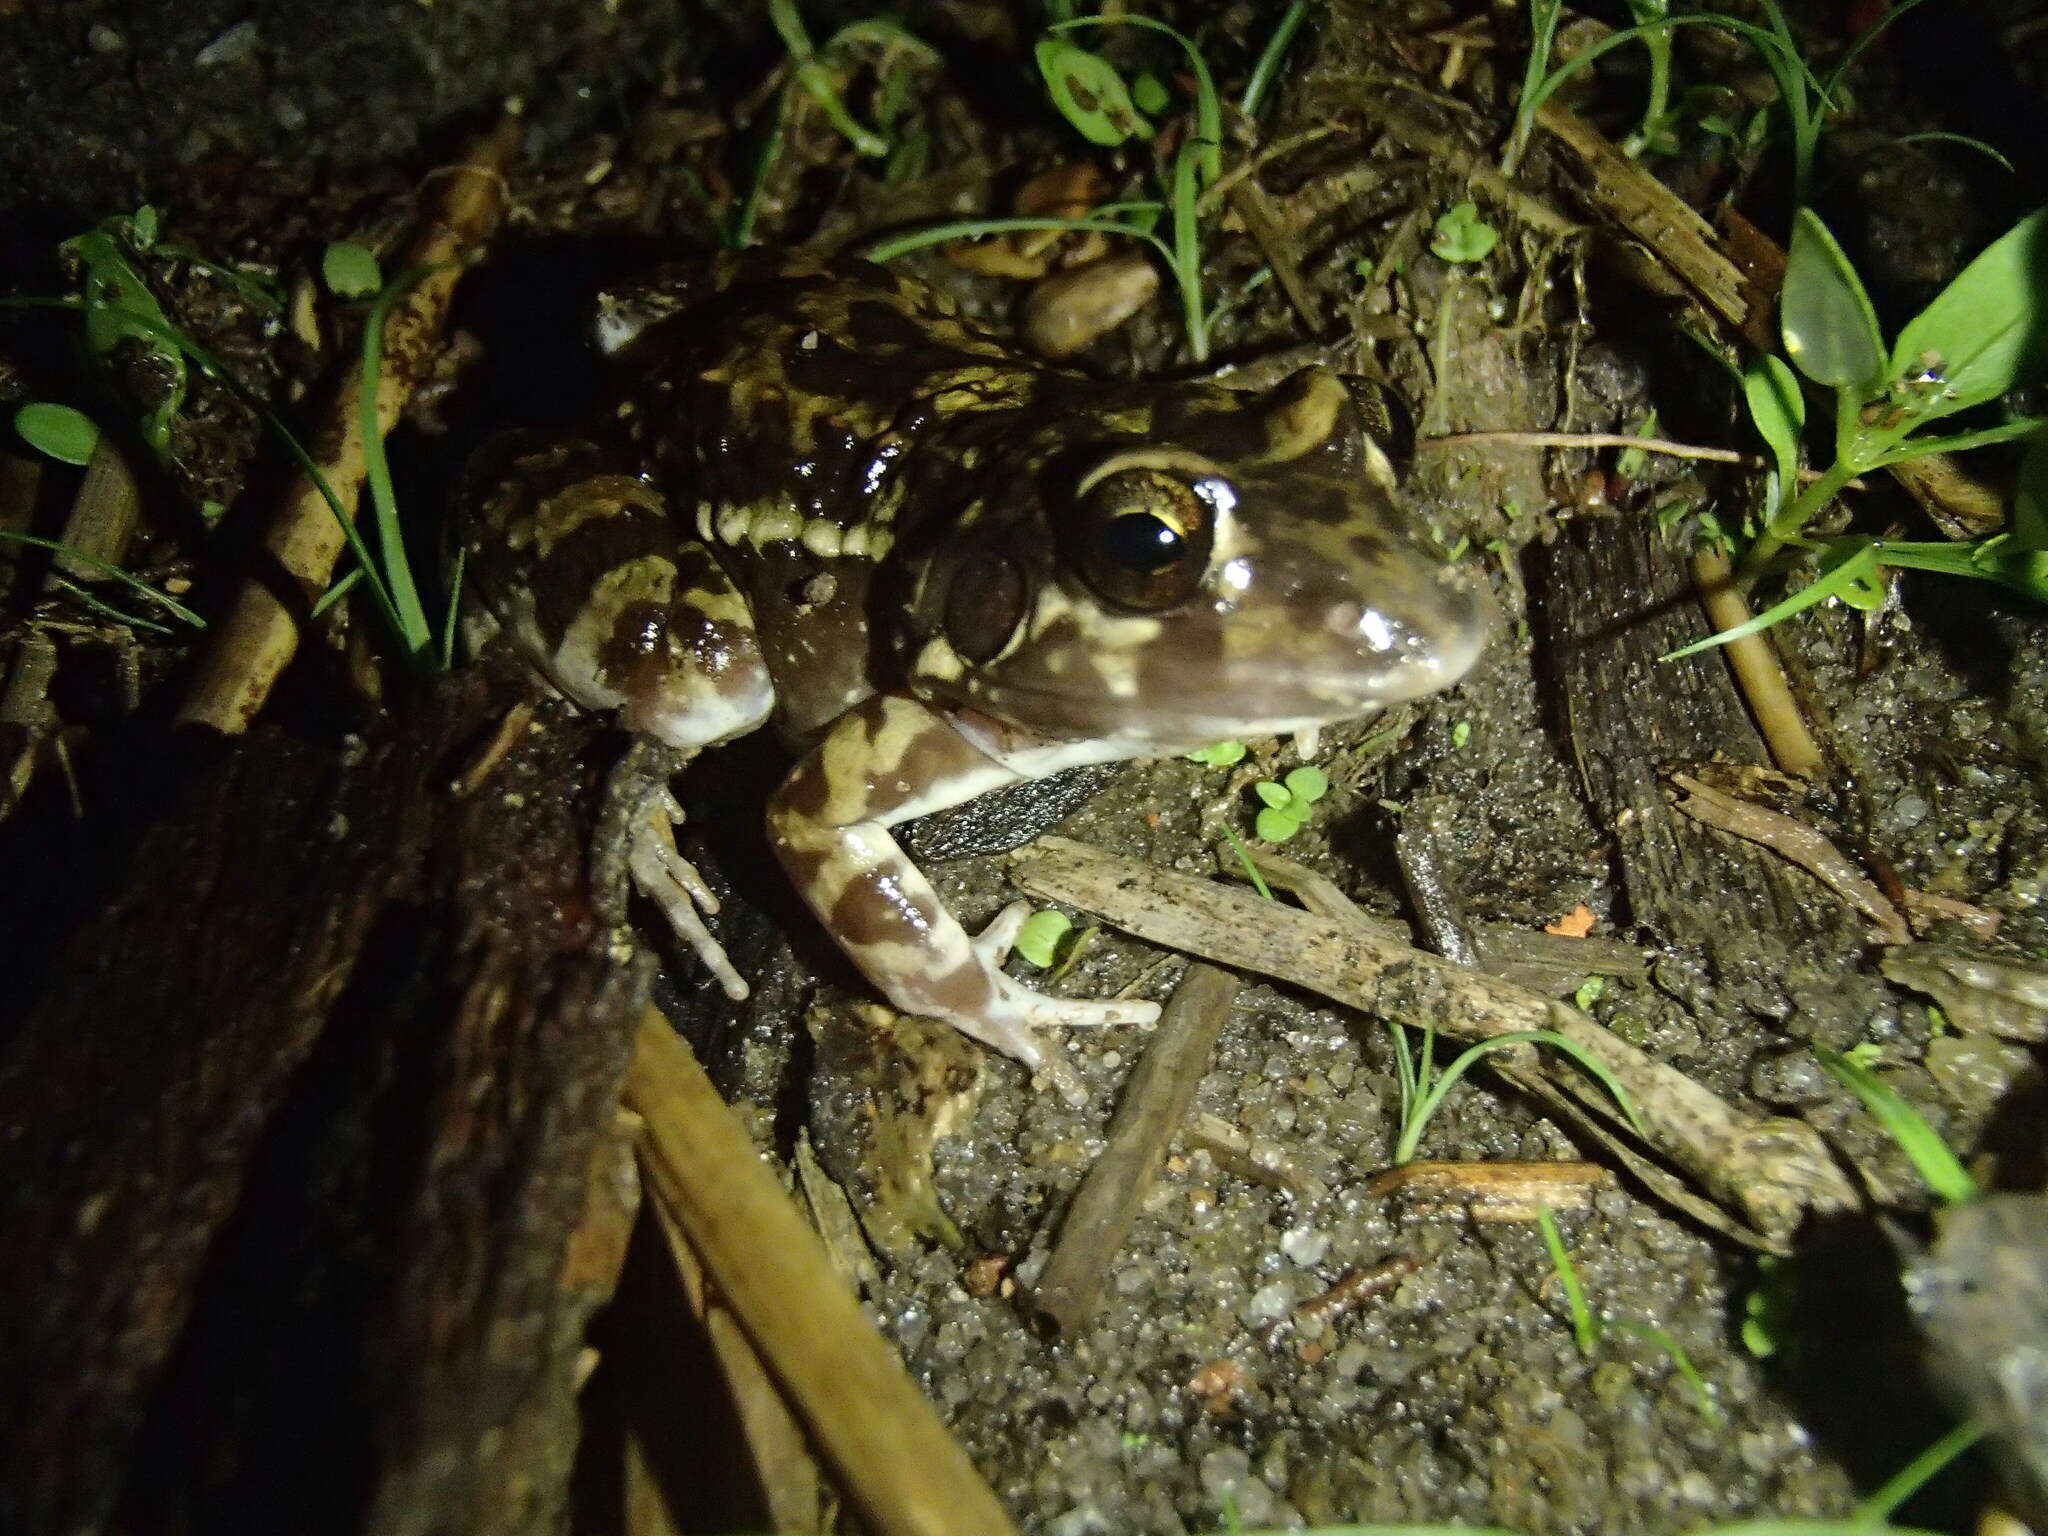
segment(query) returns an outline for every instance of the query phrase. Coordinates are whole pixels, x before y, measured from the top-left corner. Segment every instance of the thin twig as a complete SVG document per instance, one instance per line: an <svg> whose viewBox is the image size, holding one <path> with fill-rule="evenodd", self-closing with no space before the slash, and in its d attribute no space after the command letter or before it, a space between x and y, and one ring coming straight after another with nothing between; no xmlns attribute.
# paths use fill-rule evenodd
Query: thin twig
<svg viewBox="0 0 2048 1536"><path fill-rule="evenodd" d="M1644 1124L1646 1142L1746 1220L1770 1244L1781 1242L1808 1210L1847 1209L1855 1199L1812 1128L1792 1119L1747 1116L1680 1072L1626 1044L1583 1014L1531 992L1312 914L1255 899L1215 882L1180 875L1063 839L1043 838L1012 856L1012 876L1031 896L1078 906L1135 935L1226 965L1259 971L1394 1021L1434 1025L1445 1034L1473 1040L1533 1028L1557 1032L1601 1061L1627 1089ZM1590 1090L1580 1103L1600 1107L1601 1096ZM1578 1080L1561 1076L1553 1079L1563 1088Z"/></svg>

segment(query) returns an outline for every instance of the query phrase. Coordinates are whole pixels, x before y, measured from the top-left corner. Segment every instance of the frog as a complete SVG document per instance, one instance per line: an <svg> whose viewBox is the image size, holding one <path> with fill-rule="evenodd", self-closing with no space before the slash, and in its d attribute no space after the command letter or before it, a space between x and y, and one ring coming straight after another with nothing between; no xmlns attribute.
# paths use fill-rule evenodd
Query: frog
<svg viewBox="0 0 2048 1536"><path fill-rule="evenodd" d="M1070 1092L1076 1080L1052 1030L1155 1022L1153 1001L1051 997L1002 969L1029 903L1014 902L977 934L969 934L899 844L894 828L993 791L1076 767L1179 754L1211 742L1309 732L1452 686L1474 665L1490 627L1491 599L1431 551L1404 502L1366 391L1317 364L1254 393L1213 380L1105 379L1025 355L913 276L856 260L731 253L664 265L597 298L592 337L612 380L602 406L573 431L502 441L470 475L458 523L478 641L506 642L556 691L667 754L631 824L631 878L733 998L747 988L706 923L717 900L673 840L683 814L666 778L700 751L768 727L797 755L763 807L769 845L797 891L840 949L896 1009L944 1022Z"/></svg>

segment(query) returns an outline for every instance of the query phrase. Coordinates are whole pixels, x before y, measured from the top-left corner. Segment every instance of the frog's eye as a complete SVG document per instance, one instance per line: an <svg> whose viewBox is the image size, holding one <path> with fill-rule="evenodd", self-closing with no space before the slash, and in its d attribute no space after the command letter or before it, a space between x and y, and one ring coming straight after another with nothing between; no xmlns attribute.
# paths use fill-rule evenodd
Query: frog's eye
<svg viewBox="0 0 2048 1536"><path fill-rule="evenodd" d="M1210 560L1217 514L1235 499L1219 472L1199 464L1132 463L1128 458L1103 465L1080 483L1075 548L1076 564L1083 579L1103 600L1124 609L1153 613L1182 604L1198 590Z"/></svg>

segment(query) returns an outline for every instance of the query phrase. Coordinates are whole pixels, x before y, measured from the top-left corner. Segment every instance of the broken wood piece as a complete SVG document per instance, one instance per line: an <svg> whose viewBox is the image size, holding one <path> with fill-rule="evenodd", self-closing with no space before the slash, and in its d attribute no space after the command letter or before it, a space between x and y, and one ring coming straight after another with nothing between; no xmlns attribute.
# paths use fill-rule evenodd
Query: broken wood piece
<svg viewBox="0 0 2048 1536"><path fill-rule="evenodd" d="M1503 982L1330 920L1058 838L1043 838L1010 856L1015 883L1035 897L1083 908L1142 939L1284 980L1381 1017L1469 1040L1522 1030L1547 1028L1573 1041L1609 1069L1632 1097L1647 1143L1771 1241L1782 1241L1807 1213L1849 1209L1856 1201L1816 1132L1797 1120L1744 1114L1683 1074L1629 1046L1580 1012ZM1616 1108L1574 1075L1551 1078L1590 1111L1616 1123Z"/></svg>
<svg viewBox="0 0 2048 1536"><path fill-rule="evenodd" d="M685 1305L702 1329L724 1379L772 1528L783 1536L824 1536L830 1529L827 1512L834 1500L802 1430L753 1346L691 1247L671 1209L656 1201L652 1212L676 1271Z"/></svg>
<svg viewBox="0 0 2048 1536"><path fill-rule="evenodd" d="M347 540L340 520L313 476L302 472L295 477L264 538L264 549L275 569L248 578L213 636L177 723L203 725L233 736L248 729L297 651L301 624L328 584ZM380 438L395 427L415 389L430 371L453 291L492 227L503 187L503 171L521 140L524 121L509 114L471 144L464 158L438 178L437 199L424 211L424 225L405 255L405 265L425 272L391 307L383 333L384 366L376 385L375 416ZM347 370L309 437L322 475L353 520L365 477L361 368Z"/></svg>
<svg viewBox="0 0 2048 1536"><path fill-rule="evenodd" d="M831 1270L823 1249L687 1046L651 1007L641 1021L626 1090L628 1104L646 1123L640 1147L645 1187L651 1200L674 1219L850 1500L876 1536L1013 1536L1016 1528L885 1341Z"/></svg>
<svg viewBox="0 0 2048 1536"><path fill-rule="evenodd" d="M1039 1322L1055 1335L1078 1331L1092 1311L1101 1284L1155 1180L1167 1148L1181 1126L1241 984L1239 977L1211 965L1191 965L1172 994L1139 1062L1127 1080L1102 1153L1083 1180L1068 1209L1048 1263L1033 1290L1033 1310Z"/></svg>
<svg viewBox="0 0 2048 1536"><path fill-rule="evenodd" d="M1290 1315L1295 1324L1331 1323L1350 1313L1372 1297L1392 1289L1421 1268L1421 1261L1411 1254L1398 1253L1373 1265L1346 1269L1328 1289L1297 1304Z"/></svg>
<svg viewBox="0 0 2048 1536"><path fill-rule="evenodd" d="M1424 1211L1453 1207L1481 1221L1534 1221L1542 1210L1556 1212L1586 1209L1599 1189L1614 1184L1613 1174L1603 1167L1589 1162L1415 1161L1392 1168L1374 1177L1366 1186L1368 1196L1402 1198L1412 1210Z"/></svg>
<svg viewBox="0 0 2048 1536"><path fill-rule="evenodd" d="M1676 808L1692 819L1768 849L1809 872L1835 894L1871 919L1882 943L1901 946L1912 937L1904 917L1877 885L1815 829L1795 818L1719 790L1688 774L1673 772L1669 781L1685 795L1676 801Z"/></svg>

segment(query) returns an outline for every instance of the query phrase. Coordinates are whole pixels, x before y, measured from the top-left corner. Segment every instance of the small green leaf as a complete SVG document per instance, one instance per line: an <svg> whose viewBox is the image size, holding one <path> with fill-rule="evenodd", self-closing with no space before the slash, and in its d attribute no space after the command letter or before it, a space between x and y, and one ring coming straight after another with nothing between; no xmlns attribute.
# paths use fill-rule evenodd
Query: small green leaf
<svg viewBox="0 0 2048 1536"><path fill-rule="evenodd" d="M1231 766L1244 758L1247 749L1241 741L1223 741L1206 746L1185 754L1187 760L1215 767Z"/></svg>
<svg viewBox="0 0 2048 1536"><path fill-rule="evenodd" d="M1920 414L1926 420L1993 399L2048 368L2048 206L2024 218L1977 257L1901 331L1891 359L1894 376L1907 381L1933 374L1942 381L1937 404L1929 402Z"/></svg>
<svg viewBox="0 0 2048 1536"><path fill-rule="evenodd" d="M1014 946L1015 952L1030 964L1040 968L1048 968L1053 964L1059 945L1072 929L1072 921L1063 913L1054 909L1044 909L1033 913L1020 928Z"/></svg>
<svg viewBox="0 0 2048 1536"><path fill-rule="evenodd" d="M1574 993L1572 1004L1582 1012L1588 1011L1594 1003L1603 995L1607 985L1607 979L1600 975L1594 975L1587 978Z"/></svg>
<svg viewBox="0 0 2048 1536"><path fill-rule="evenodd" d="M1306 818L1291 806L1283 808L1268 808L1260 811L1255 820L1255 831L1262 840L1276 843L1288 840L1301 830Z"/></svg>
<svg viewBox="0 0 2048 1536"><path fill-rule="evenodd" d="M1799 439L1804 424L1805 402L1796 376L1788 365L1774 354L1761 355L1742 371L1743 393L1753 422L1771 454L1777 473L1780 496L1789 496L1796 493Z"/></svg>
<svg viewBox="0 0 2048 1536"><path fill-rule="evenodd" d="M322 256L322 276L329 290L343 299L362 299L375 295L383 286L381 271L376 255L362 244L343 241L328 244Z"/></svg>
<svg viewBox="0 0 2048 1536"><path fill-rule="evenodd" d="M1319 768L1313 765L1301 765L1289 772L1284 779L1285 788L1295 799L1305 804L1320 799L1327 793L1330 786L1327 775Z"/></svg>
<svg viewBox="0 0 2048 1536"><path fill-rule="evenodd" d="M1253 793L1269 808L1279 809L1289 806L1294 798L1290 790L1279 783L1268 781L1259 781L1252 785Z"/></svg>
<svg viewBox="0 0 2048 1536"><path fill-rule="evenodd" d="M32 447L62 462L82 466L90 461L99 441L100 429L90 417L72 407L49 402L34 402L20 407L14 418L15 429L22 439Z"/></svg>
<svg viewBox="0 0 2048 1536"><path fill-rule="evenodd" d="M1107 60L1059 37L1049 36L1040 40L1033 51L1051 100L1068 122L1092 143L1112 148L1131 137L1151 138L1153 129L1135 107L1121 75Z"/></svg>
<svg viewBox="0 0 2048 1536"><path fill-rule="evenodd" d="M1148 71L1139 75L1132 83L1132 95L1134 103L1140 111L1155 117L1165 114L1171 106L1172 99L1170 91L1156 74Z"/></svg>
<svg viewBox="0 0 2048 1536"><path fill-rule="evenodd" d="M1476 203L1468 200L1454 205L1436 220L1430 244L1431 253L1445 261L1455 263L1474 263L1483 259L1498 243L1498 232L1481 219Z"/></svg>
<svg viewBox="0 0 2048 1536"><path fill-rule="evenodd" d="M159 231L159 220L157 211L153 206L145 204L138 208L129 221L129 237L138 251L146 251L154 245Z"/></svg>
<svg viewBox="0 0 2048 1536"><path fill-rule="evenodd" d="M1469 741L1472 729L1469 720L1458 720L1452 727L1450 742L1453 750L1462 751Z"/></svg>
<svg viewBox="0 0 2048 1536"><path fill-rule="evenodd" d="M1885 363L1875 312L1857 274L1827 228L1810 208L1797 210L1783 285L1781 328L1787 353L1799 370L1822 385L1874 393L1881 381Z"/></svg>

